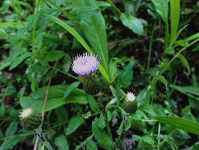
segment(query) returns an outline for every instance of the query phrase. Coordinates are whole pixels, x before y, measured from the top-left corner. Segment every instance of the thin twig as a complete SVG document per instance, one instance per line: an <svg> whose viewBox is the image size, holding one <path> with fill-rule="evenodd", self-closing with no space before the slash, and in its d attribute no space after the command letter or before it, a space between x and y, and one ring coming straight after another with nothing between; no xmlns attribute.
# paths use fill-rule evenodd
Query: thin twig
<svg viewBox="0 0 199 150"><path fill-rule="evenodd" d="M44 118L45 110L46 105L49 92L51 82L54 72L55 69L57 65L58 61L58 59L55 63L52 71L51 74L48 84L47 91L46 92L45 99L42 112L42 121L41 128L43 123ZM37 150L37 148L39 140L39 136L37 134L37 138L34 146L34 150Z"/></svg>

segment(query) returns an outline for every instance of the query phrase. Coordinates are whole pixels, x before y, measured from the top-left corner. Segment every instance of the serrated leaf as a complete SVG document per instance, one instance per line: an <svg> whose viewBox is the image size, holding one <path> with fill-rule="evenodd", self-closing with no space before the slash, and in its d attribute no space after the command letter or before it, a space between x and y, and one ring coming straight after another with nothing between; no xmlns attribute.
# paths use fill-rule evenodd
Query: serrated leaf
<svg viewBox="0 0 199 150"><path fill-rule="evenodd" d="M112 147L113 147L113 141L112 140L103 129L98 126L96 122L93 122L92 124L92 128L94 135L99 142L103 145L109 148Z"/></svg>
<svg viewBox="0 0 199 150"><path fill-rule="evenodd" d="M70 119L69 124L66 131L66 135L68 135L75 131L77 128L83 124L85 120L83 118L76 116L78 117L74 117Z"/></svg>
<svg viewBox="0 0 199 150"><path fill-rule="evenodd" d="M32 55L33 54L29 52L25 52L27 53L22 54L14 60L14 61L10 67L9 70L11 70L18 66L21 62Z"/></svg>
<svg viewBox="0 0 199 150"><path fill-rule="evenodd" d="M159 122L173 126L176 128L183 130L187 132L192 133L194 134L199 135L199 124L193 121L187 120L182 118L176 117L155 117Z"/></svg>
<svg viewBox="0 0 199 150"><path fill-rule="evenodd" d="M139 35L143 35L144 31L143 26L141 22L138 18L132 16L126 13L122 13L120 16L121 22L122 20L123 25L127 27L135 33Z"/></svg>
<svg viewBox="0 0 199 150"><path fill-rule="evenodd" d="M177 57L180 58L180 59L182 62L186 67L188 71L188 76L190 73L190 67L188 62L185 57L181 54L178 54Z"/></svg>

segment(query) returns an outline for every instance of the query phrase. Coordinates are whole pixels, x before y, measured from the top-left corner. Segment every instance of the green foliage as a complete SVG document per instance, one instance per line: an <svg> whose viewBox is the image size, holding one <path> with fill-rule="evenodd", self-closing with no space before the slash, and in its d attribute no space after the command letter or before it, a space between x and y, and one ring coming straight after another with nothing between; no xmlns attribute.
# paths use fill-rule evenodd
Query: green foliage
<svg viewBox="0 0 199 150"><path fill-rule="evenodd" d="M0 3L1 16L0 21L0 120L0 149L32 149L36 142L36 133L32 131L27 131L20 126L18 116L23 108L31 107L41 112L45 109L42 127L45 138L49 137L49 142L54 149L68 150L72 149L76 150L81 149L87 150L108 149L112 150L119 149L174 149L198 149L199 145L198 141L199 87L198 61L199 53L199 44L198 16L199 2L192 2L176 0L160 0L144 1L138 0L128 1L124 0L120 1L74 0L41 0L33 1L5 0ZM72 69L72 62L75 57L81 55L86 52L96 54L100 62L99 69L95 74L100 83L100 92L93 96L87 95L83 89L82 77L75 75ZM135 93L137 105L136 112L126 114L123 103L128 92ZM45 150L49 143L44 143L39 139L38 149ZM130 108L127 102L125 107Z"/></svg>

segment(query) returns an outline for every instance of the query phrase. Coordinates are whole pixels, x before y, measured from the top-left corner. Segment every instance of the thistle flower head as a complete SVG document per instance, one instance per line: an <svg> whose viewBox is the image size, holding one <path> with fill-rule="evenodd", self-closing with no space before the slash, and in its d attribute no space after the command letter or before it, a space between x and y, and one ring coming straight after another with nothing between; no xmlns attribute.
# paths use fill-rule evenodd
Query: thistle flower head
<svg viewBox="0 0 199 150"><path fill-rule="evenodd" d="M76 56L73 62L72 66L72 70L77 74L81 76L84 75L89 75L96 71L97 71L98 67L100 63L97 57L97 56L91 54L91 56L89 53L85 53L82 55Z"/></svg>
<svg viewBox="0 0 199 150"><path fill-rule="evenodd" d="M42 121L42 117L41 113L40 113L37 111L31 108L24 108L19 116L21 125L24 129L28 130L32 130L36 129L41 125Z"/></svg>

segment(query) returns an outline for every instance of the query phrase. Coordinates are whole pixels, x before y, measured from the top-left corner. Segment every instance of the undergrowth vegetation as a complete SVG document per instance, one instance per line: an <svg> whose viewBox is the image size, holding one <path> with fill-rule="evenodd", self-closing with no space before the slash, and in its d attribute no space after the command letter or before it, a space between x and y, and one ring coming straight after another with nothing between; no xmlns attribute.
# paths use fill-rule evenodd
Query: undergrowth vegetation
<svg viewBox="0 0 199 150"><path fill-rule="evenodd" d="M101 1L97 0L37 0L33 1L27 0L5 0L0 2L0 138L0 150L13 149L11 150L44 149L75 150L81 149L88 150L106 149L111 150L129 150L133 149L148 150L176 150L180 149L193 150L199 149L198 137L199 133L199 24L199 3L195 0L108 0Z"/></svg>

